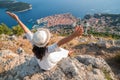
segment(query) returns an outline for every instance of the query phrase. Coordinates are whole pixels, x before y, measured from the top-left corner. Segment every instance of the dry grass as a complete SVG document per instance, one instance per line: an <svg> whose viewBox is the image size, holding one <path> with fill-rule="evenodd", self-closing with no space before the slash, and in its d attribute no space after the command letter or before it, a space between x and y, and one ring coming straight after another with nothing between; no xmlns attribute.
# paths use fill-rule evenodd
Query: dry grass
<svg viewBox="0 0 120 80"><path fill-rule="evenodd" d="M2 58L5 58L6 60L10 59L13 59L14 57L12 55L8 55Z"/></svg>
<svg viewBox="0 0 120 80"><path fill-rule="evenodd" d="M19 47L22 47L26 53L32 53L32 49L31 51L32 47L31 43L26 39L21 38L23 37L18 37L18 40L16 42L15 40L11 41L2 41L4 40L0 41L0 50L4 50L8 49L14 52L15 54L17 50Z"/></svg>
<svg viewBox="0 0 120 80"><path fill-rule="evenodd" d="M4 68L3 65L0 64L0 74L4 72Z"/></svg>

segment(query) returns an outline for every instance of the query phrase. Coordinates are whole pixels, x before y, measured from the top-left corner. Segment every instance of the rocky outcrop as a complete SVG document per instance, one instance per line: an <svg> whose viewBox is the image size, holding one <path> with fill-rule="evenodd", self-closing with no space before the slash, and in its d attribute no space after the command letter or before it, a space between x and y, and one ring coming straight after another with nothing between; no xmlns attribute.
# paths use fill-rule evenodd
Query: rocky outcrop
<svg viewBox="0 0 120 80"><path fill-rule="evenodd" d="M23 52L20 54L13 53L12 51L8 50L1 50L0 53L0 80L116 80L112 71L108 64L104 61L105 60L99 57L97 58L87 55L80 55L73 58L68 57L60 61L55 68L49 71L45 71L41 69L40 68L38 64L34 55L27 54L24 52Z"/></svg>
<svg viewBox="0 0 120 80"><path fill-rule="evenodd" d="M99 41L95 44L97 44L97 46L107 48L111 47L110 46L107 42L108 41Z"/></svg>
<svg viewBox="0 0 120 80"><path fill-rule="evenodd" d="M99 38L99 40L95 42L94 41L92 38L93 41L90 42L91 45L92 43L97 45L99 47L108 48L113 47L120 48L120 40L104 40L103 38Z"/></svg>
<svg viewBox="0 0 120 80"><path fill-rule="evenodd" d="M117 47L120 47L120 40L117 40L114 42Z"/></svg>
<svg viewBox="0 0 120 80"><path fill-rule="evenodd" d="M8 40L6 41L10 40L13 41L13 40L17 41L17 37L14 35L10 36L3 34L0 35L0 40Z"/></svg>
<svg viewBox="0 0 120 80"><path fill-rule="evenodd" d="M80 55L76 57L78 59L76 60L80 60L78 61L88 66L91 66L91 70L92 70L94 74L95 71L95 74L97 70L97 73L100 69L101 71L99 73L101 72L102 74L104 73L104 75L110 75L109 76L109 78L114 79L113 75L114 76L114 74L112 72L111 68L109 66L104 60L103 58L99 57L96 58L88 55L86 55L82 56L84 55ZM98 79L100 80L104 80L104 79ZM99 75L101 74L96 73ZM100 76L98 76L99 78L100 78ZM101 77L102 78L102 75ZM108 76L105 76L106 77ZM93 80L93 79L92 78L92 80ZM102 72L103 72L103 73L102 73Z"/></svg>

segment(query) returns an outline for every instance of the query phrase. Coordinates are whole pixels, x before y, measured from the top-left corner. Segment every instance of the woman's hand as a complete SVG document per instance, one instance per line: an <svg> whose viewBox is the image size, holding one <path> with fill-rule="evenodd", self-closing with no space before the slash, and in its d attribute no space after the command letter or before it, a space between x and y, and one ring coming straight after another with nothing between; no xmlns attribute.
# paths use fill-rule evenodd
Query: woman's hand
<svg viewBox="0 0 120 80"><path fill-rule="evenodd" d="M73 32L74 36L77 36L75 37L80 36L83 34L83 30L84 31L82 26L76 26L75 29L74 34Z"/></svg>
<svg viewBox="0 0 120 80"><path fill-rule="evenodd" d="M13 13L7 11L6 13L14 19L18 21L19 19L17 15Z"/></svg>
<svg viewBox="0 0 120 80"><path fill-rule="evenodd" d="M76 26L74 33L73 33L70 35L64 38L59 41L58 41L57 45L60 46L70 41L76 37L81 36L83 32L83 27L81 26Z"/></svg>
<svg viewBox="0 0 120 80"><path fill-rule="evenodd" d="M68 54L71 58L72 57L75 51L75 49L70 49Z"/></svg>
<svg viewBox="0 0 120 80"><path fill-rule="evenodd" d="M27 27L19 18L16 14L10 12L6 12L6 13L18 22L18 23L25 32L26 33L31 32Z"/></svg>

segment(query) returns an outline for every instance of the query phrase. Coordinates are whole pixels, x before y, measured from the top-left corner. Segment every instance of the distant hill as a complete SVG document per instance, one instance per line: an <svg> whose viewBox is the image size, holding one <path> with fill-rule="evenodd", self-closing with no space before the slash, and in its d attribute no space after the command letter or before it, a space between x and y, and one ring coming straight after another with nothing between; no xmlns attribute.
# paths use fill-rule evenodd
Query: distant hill
<svg viewBox="0 0 120 80"><path fill-rule="evenodd" d="M84 19L97 18L97 19L106 20L104 21L108 24L106 25L113 26L120 26L120 14L97 14L91 15L89 14L85 16Z"/></svg>

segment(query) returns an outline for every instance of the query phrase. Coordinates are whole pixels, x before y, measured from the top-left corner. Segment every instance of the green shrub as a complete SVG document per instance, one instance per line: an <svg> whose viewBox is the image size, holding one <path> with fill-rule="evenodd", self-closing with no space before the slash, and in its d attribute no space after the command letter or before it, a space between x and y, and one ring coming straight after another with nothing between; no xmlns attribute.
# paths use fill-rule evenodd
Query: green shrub
<svg viewBox="0 0 120 80"><path fill-rule="evenodd" d="M0 34L7 34L8 35L12 34L11 30L6 24L2 23L0 25Z"/></svg>
<svg viewBox="0 0 120 80"><path fill-rule="evenodd" d="M23 34L24 32L22 28L18 25L14 26L12 28L13 35L14 34L18 36Z"/></svg>
<svg viewBox="0 0 120 80"><path fill-rule="evenodd" d="M91 34L98 37L110 37L114 39L120 39L120 35L108 33L109 32L98 32L92 31L88 31L88 34Z"/></svg>
<svg viewBox="0 0 120 80"><path fill-rule="evenodd" d="M104 70L103 71L103 72L105 76L106 79L109 80L114 80L110 77L110 73L108 71Z"/></svg>
<svg viewBox="0 0 120 80"><path fill-rule="evenodd" d="M24 32L22 28L18 25L12 27L12 29L7 26L6 24L2 23L0 25L0 34L2 34L13 35L14 34L18 36L23 34Z"/></svg>
<svg viewBox="0 0 120 80"><path fill-rule="evenodd" d="M30 30L34 33L38 30L36 29L35 29Z"/></svg>

